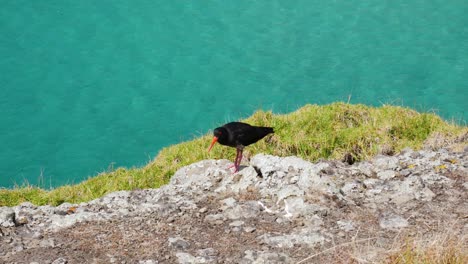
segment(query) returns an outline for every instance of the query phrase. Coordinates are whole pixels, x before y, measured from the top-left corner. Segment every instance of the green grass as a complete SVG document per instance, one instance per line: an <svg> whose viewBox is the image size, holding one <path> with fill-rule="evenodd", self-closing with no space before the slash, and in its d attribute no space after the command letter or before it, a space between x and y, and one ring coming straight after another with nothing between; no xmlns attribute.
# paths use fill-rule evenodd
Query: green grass
<svg viewBox="0 0 468 264"><path fill-rule="evenodd" d="M354 105L343 103L335 103L328 105L307 105L292 113L283 115L275 115L270 112L258 111L244 121L255 125L274 126L275 134L247 148L244 152L247 156L261 152L281 156L295 155L313 161L322 158L341 159L346 155L357 161L366 159L380 152L395 153L406 147L418 149L429 136L437 134L450 139L468 133L468 128L447 123L435 114L417 112L407 108L386 105L376 108L363 105ZM25 184L10 190L4 189L0 190L0 206L13 206L26 201L39 205L47 204L56 205L66 202L75 203L88 201L118 190L130 190L148 188L156 188L167 183L176 170L186 165L205 159L234 159L235 150L217 144L209 154L207 150L212 136L208 134L198 138L162 149L155 159L142 168L120 168L114 171L102 173L79 184L62 186L49 191Z"/></svg>

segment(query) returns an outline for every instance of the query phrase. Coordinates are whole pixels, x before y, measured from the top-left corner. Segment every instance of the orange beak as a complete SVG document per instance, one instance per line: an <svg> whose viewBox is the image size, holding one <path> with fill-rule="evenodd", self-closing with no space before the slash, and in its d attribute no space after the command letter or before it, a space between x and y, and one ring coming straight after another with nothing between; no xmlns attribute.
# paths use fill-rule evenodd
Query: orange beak
<svg viewBox="0 0 468 264"><path fill-rule="evenodd" d="M212 141L210 146L208 150L209 153L211 149L217 141L218 139L219 138L215 136Z"/></svg>

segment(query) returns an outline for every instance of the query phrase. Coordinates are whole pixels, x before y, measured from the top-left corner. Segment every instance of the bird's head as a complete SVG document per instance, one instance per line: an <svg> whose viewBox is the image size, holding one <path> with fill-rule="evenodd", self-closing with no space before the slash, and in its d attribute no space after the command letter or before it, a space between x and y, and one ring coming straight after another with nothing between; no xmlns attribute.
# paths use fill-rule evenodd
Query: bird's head
<svg viewBox="0 0 468 264"><path fill-rule="evenodd" d="M217 141L225 142L224 141L224 140L227 136L228 132L227 131L224 127L217 127L213 132L213 134L214 136L209 148L208 151L209 152Z"/></svg>

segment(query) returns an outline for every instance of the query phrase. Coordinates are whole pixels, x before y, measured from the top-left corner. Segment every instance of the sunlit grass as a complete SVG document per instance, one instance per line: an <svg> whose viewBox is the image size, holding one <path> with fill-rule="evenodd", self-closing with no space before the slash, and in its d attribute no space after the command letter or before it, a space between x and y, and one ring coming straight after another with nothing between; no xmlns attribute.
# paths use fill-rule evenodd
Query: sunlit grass
<svg viewBox="0 0 468 264"><path fill-rule="evenodd" d="M281 156L295 155L313 161L320 158L341 159L347 156L347 160L356 161L366 159L378 153L396 153L407 146L418 150L426 139L435 133L451 139L468 132L468 128L447 123L435 114L417 112L407 108L386 105L376 108L363 105L354 105L343 103L334 103L329 105L307 105L290 114L278 115L263 111L258 111L244 121L254 125L274 127L276 133L247 148L244 152L247 156L261 152ZM157 188L167 183L176 170L186 165L205 159L234 159L235 150L217 144L209 154L207 150L211 137L210 133L198 138L162 149L153 161L140 168L119 168L114 171L102 173L76 185L67 185L48 191L26 184L10 190L0 190L0 206L12 206L27 201L39 205L48 204L57 205L64 202L77 203L91 200L117 190L130 190L148 188Z"/></svg>
<svg viewBox="0 0 468 264"><path fill-rule="evenodd" d="M387 259L386 263L391 264L463 264L468 263L468 254L461 245L453 241L446 242L442 241L434 241L431 246L427 246L423 247L419 246L414 243L408 241L398 250L390 254Z"/></svg>

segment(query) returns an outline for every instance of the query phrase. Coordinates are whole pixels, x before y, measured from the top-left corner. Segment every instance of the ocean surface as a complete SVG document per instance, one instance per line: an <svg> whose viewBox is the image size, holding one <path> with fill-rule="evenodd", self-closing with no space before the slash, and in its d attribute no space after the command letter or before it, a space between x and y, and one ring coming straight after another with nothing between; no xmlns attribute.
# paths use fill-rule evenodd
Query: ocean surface
<svg viewBox="0 0 468 264"><path fill-rule="evenodd" d="M347 101L378 106L384 104L404 105L423 111L434 111L446 119L465 124L468 117L468 0L390 0L372 1L340 0L332 1L302 0L177 1L69 0L13 1L3 0L0 11L0 187L9 187L26 182L46 188L75 183L101 172L121 166L141 166L152 160L161 148L196 137L225 122L248 116L257 109L272 110L277 113L291 112L307 103L325 104L337 101Z"/></svg>

